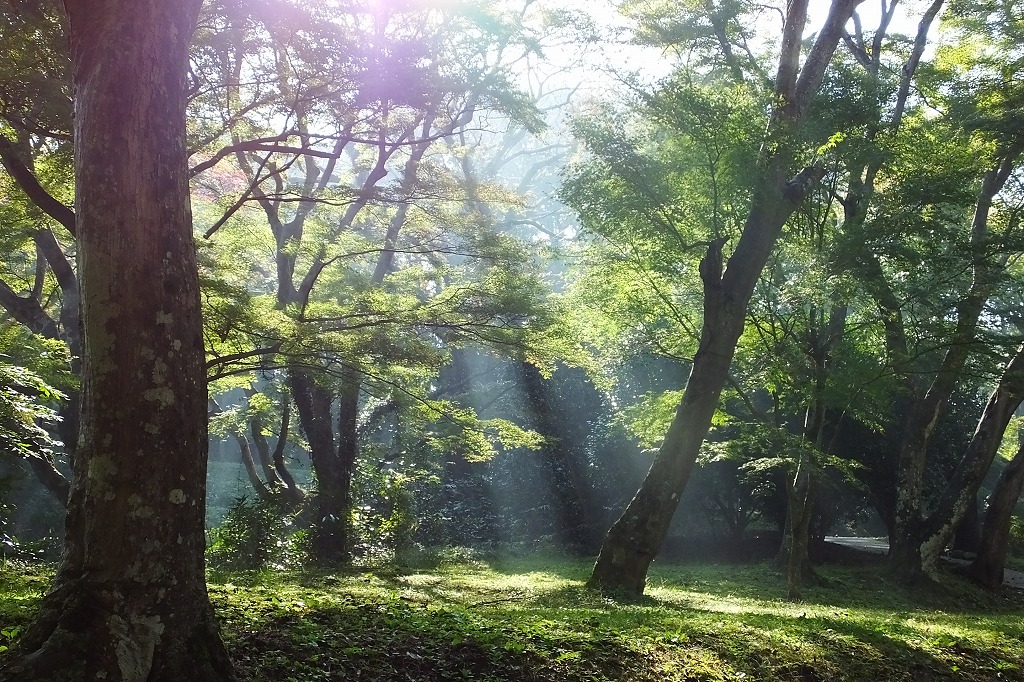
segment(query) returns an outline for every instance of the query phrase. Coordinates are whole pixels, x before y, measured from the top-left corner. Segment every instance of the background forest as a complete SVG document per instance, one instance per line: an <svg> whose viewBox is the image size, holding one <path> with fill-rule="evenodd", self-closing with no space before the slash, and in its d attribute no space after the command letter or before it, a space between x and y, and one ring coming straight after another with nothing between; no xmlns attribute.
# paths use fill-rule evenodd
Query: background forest
<svg viewBox="0 0 1024 682"><path fill-rule="evenodd" d="M794 33L785 3L632 1L610 8L536 0L518 2L339 0L214 0L204 4L191 47L187 80L187 146L209 396L207 563L218 570L435 562L446 553L553 549L600 560L590 584L641 592L652 558L751 560L780 556L794 599L814 564L827 558L826 535L885 536L893 572L908 579L937 574L940 555L957 549L982 585L1000 585L1004 565L1024 562L1024 529L1015 513L1024 479L1017 410L1024 395L1022 119L1024 8L992 0L820 4ZM71 77L64 16L55 2L0 2L0 547L6 560L58 556L77 440L82 348L75 232ZM631 568L603 563L618 542L640 549ZM169 371L159 357L144 372Z"/></svg>

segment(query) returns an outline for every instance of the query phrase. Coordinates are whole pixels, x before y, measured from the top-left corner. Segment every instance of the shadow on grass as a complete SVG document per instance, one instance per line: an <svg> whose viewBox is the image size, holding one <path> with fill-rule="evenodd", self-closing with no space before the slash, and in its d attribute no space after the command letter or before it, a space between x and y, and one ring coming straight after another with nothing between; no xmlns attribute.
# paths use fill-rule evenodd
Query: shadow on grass
<svg viewBox="0 0 1024 682"><path fill-rule="evenodd" d="M495 621L462 611L406 604L394 599L373 603L356 603L295 613L276 613L242 627L231 626L231 608L218 609L228 618L227 641L241 680L398 680L431 681L435 680L532 681L542 682L625 679L634 680L661 680L643 655L610 638L565 635L540 624Z"/></svg>
<svg viewBox="0 0 1024 682"><path fill-rule="evenodd" d="M217 599L229 646L243 680L462 680L503 681L664 680L850 681L1021 680L1022 659L951 640L912 641L920 633L897 624L859 623L841 614L806 618L768 614L724 614L647 599L632 605L615 604L577 586L565 586L520 602L451 606L408 602L396 595L370 602L346 598L331 607L306 608L302 602L282 599L258 614L244 604Z"/></svg>

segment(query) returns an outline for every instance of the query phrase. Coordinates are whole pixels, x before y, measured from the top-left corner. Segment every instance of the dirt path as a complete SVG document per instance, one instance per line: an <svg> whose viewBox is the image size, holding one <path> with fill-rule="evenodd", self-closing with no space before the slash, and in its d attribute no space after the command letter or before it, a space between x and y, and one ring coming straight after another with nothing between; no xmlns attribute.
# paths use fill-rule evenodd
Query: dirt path
<svg viewBox="0 0 1024 682"><path fill-rule="evenodd" d="M844 537L838 536L826 536L826 542L861 551L869 554L884 555L888 553L888 541L884 538ZM1003 586L1018 589L1024 589L1024 572L1004 568L1004 577ZM967 560L944 557L947 561L963 565L970 564Z"/></svg>

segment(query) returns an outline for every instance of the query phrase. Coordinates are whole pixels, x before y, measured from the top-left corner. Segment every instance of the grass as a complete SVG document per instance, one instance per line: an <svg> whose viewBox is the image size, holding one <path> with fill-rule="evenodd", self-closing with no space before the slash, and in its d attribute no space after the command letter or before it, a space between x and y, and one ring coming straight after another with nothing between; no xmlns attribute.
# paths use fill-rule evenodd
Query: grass
<svg viewBox="0 0 1024 682"><path fill-rule="evenodd" d="M389 680L582 681L835 681L1024 680L1024 591L982 592L951 574L941 583L911 590L889 582L877 568L823 568L824 585L807 588L802 603L784 602L785 580L767 565L654 565L645 598L631 602L616 601L583 589L590 563L549 556L523 556L374 571L213 574L210 579L210 592L241 681ZM48 581L48 573L24 567L0 573L0 646L16 638Z"/></svg>

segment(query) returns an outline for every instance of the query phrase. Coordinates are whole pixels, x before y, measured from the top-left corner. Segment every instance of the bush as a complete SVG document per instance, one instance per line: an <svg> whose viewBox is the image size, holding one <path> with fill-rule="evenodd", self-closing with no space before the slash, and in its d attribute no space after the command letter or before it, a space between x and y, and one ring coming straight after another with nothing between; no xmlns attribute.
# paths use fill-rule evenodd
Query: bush
<svg viewBox="0 0 1024 682"><path fill-rule="evenodd" d="M1024 558L1024 520L1018 517L1014 516L1011 520L1009 539L1008 553L1015 557Z"/></svg>
<svg viewBox="0 0 1024 682"><path fill-rule="evenodd" d="M26 512L19 507L20 502L10 499L15 497L30 504L35 504L37 512L42 506L44 519L59 523L60 519L47 518L45 503L57 506L46 492L38 489L32 491L42 499L42 504L28 496L22 495L16 497L13 491L13 478L0 476L0 566L5 565L9 560L30 561L52 560L59 556L63 540L50 528L34 526L19 521L19 511Z"/></svg>
<svg viewBox="0 0 1024 682"><path fill-rule="evenodd" d="M228 570L260 570L268 568L282 568L302 562L305 557L305 531L295 530L290 505L284 500L277 498L265 500L243 496L235 499L230 506L221 524L209 531L207 557L209 565L214 568Z"/></svg>

